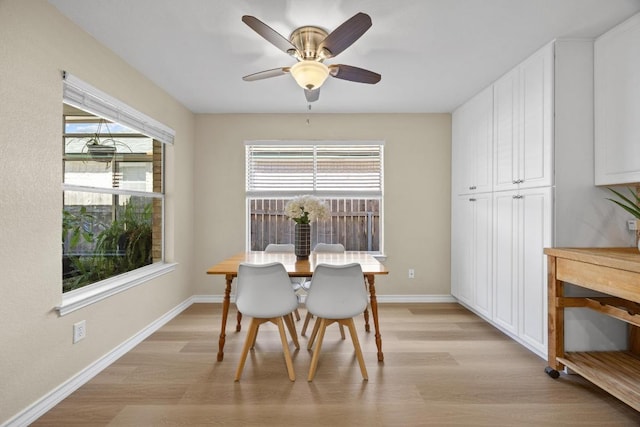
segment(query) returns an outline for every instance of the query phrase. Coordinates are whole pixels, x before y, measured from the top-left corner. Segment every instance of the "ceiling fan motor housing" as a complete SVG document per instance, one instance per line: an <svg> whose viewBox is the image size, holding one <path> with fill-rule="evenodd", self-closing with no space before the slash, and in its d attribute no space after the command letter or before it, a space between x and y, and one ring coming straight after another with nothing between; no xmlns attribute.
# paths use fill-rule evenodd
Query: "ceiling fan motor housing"
<svg viewBox="0 0 640 427"><path fill-rule="evenodd" d="M289 50L288 53L300 60L314 60L322 62L326 58L323 49L318 50L321 43L328 36L328 32L320 27L312 26L304 26L296 29L292 32L289 38L291 42L296 48L297 52L292 49Z"/></svg>

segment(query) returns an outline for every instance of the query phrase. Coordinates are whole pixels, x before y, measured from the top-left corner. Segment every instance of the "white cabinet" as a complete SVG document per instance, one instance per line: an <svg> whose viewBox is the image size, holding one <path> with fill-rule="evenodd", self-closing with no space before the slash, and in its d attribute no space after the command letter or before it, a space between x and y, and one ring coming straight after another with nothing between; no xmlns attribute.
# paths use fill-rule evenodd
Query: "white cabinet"
<svg viewBox="0 0 640 427"><path fill-rule="evenodd" d="M601 36L595 42L595 76L595 185L627 184L640 182L640 13Z"/></svg>
<svg viewBox="0 0 640 427"><path fill-rule="evenodd" d="M513 70L506 74L494 84L494 133L495 137L494 164L494 191L550 186L553 182L552 164L553 114L553 77L554 55L553 43L537 52Z"/></svg>
<svg viewBox="0 0 640 427"><path fill-rule="evenodd" d="M492 190L493 130L493 94L491 86L477 95L458 109L453 114L452 143L452 167L456 170L452 173L454 194L464 194L488 192Z"/></svg>
<svg viewBox="0 0 640 427"><path fill-rule="evenodd" d="M492 232L492 200L491 193L481 193L456 197L454 201L454 214L452 222L452 245L454 249L455 267L452 271L452 294L461 301L473 307L486 318L490 318L492 306L492 283L491 260Z"/></svg>
<svg viewBox="0 0 640 427"><path fill-rule="evenodd" d="M462 303L519 342L542 357L547 353L547 294L546 260L543 249L554 245L558 236L563 246L610 243L603 239L602 225L606 219L599 214L611 206L602 190L593 187L593 168L584 167L593 163L593 42L588 40L558 40L544 47L493 84L493 154L491 191L464 196L461 176L469 167L461 157L455 139L458 119L474 121L456 113L474 111L465 104L453 114L452 215L452 293ZM491 218L491 225L483 225L482 218ZM475 205L470 205L469 199L476 199ZM490 199L490 206L482 207Z"/></svg>
<svg viewBox="0 0 640 427"><path fill-rule="evenodd" d="M552 244L552 187L538 188L494 193L494 244L493 259L494 281L494 304L493 319L498 326L523 340L530 346L542 353L546 352L547 338L547 311L546 264L542 249Z"/></svg>

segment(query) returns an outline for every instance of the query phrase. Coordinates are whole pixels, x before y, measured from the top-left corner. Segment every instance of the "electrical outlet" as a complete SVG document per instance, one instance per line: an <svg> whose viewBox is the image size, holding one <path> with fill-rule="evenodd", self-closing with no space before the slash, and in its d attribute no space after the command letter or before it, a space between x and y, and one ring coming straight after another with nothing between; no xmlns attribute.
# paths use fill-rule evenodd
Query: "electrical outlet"
<svg viewBox="0 0 640 427"><path fill-rule="evenodd" d="M636 231L637 229L637 224L636 219L631 219L627 220L627 226L629 231Z"/></svg>
<svg viewBox="0 0 640 427"><path fill-rule="evenodd" d="M73 342L74 344L78 342L86 337L86 322L87 321L83 320L79 322L78 322L73 325Z"/></svg>
<svg viewBox="0 0 640 427"><path fill-rule="evenodd" d="M411 269L408 270L408 278L411 279L415 278L415 270L411 268Z"/></svg>

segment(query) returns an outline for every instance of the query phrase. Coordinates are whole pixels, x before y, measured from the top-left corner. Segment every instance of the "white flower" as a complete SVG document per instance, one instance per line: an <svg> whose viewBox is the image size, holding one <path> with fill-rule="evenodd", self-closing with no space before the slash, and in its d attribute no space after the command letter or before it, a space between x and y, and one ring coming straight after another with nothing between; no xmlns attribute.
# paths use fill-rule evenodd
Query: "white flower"
<svg viewBox="0 0 640 427"><path fill-rule="evenodd" d="M325 202L314 196L306 195L302 196L299 196L289 201L285 207L285 214L297 223L304 224L308 224L313 221L322 220L329 218L329 209Z"/></svg>

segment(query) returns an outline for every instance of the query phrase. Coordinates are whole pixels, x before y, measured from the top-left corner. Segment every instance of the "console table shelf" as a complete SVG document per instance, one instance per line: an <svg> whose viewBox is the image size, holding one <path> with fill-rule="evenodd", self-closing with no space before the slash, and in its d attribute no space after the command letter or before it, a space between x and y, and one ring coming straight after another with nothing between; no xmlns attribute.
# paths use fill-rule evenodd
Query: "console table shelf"
<svg viewBox="0 0 640 427"><path fill-rule="evenodd" d="M566 366L640 412L640 252L635 248L548 248L544 250L548 258L549 345L547 373L554 378L558 378L558 371ZM622 351L564 352L564 309L568 307L578 307L587 308L629 323L628 349ZM609 295L602 297L564 297L564 282Z"/></svg>

